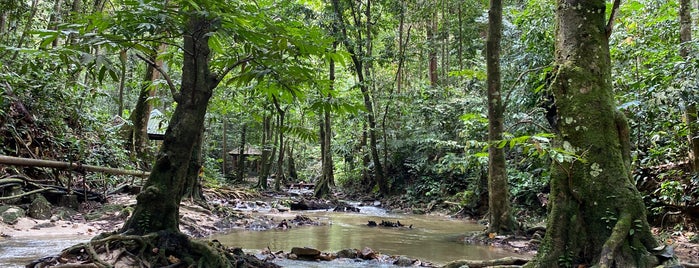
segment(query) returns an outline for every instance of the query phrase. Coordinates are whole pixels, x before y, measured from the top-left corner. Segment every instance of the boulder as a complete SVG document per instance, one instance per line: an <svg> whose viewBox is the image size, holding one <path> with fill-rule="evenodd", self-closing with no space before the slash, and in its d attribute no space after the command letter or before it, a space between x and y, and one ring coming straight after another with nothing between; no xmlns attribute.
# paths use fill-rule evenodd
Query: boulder
<svg viewBox="0 0 699 268"><path fill-rule="evenodd" d="M321 252L318 250L313 248L303 247L304 248L298 247L293 247L290 253L296 255L298 258L303 259L315 259L320 256Z"/></svg>
<svg viewBox="0 0 699 268"><path fill-rule="evenodd" d="M337 252L336 254L338 258L345 258L354 259L358 257L358 253L356 249L344 249L342 250Z"/></svg>
<svg viewBox="0 0 699 268"><path fill-rule="evenodd" d="M367 260L376 259L377 257L377 253L372 249L368 247L366 247L361 251L360 256L361 258Z"/></svg>
<svg viewBox="0 0 699 268"><path fill-rule="evenodd" d="M38 194L31 203L28 208L27 214L34 219L38 219L42 220L46 219L50 219L52 215L51 209L51 205L46 198L42 194Z"/></svg>
<svg viewBox="0 0 699 268"><path fill-rule="evenodd" d="M0 220L2 220L2 222L7 224L12 225L16 224L19 220L21 218L25 216L25 211L22 209L18 207L14 206L0 206Z"/></svg>
<svg viewBox="0 0 699 268"><path fill-rule="evenodd" d="M414 261L414 260L404 256L399 256L397 260L393 262L394 265L402 267L408 267L413 265Z"/></svg>

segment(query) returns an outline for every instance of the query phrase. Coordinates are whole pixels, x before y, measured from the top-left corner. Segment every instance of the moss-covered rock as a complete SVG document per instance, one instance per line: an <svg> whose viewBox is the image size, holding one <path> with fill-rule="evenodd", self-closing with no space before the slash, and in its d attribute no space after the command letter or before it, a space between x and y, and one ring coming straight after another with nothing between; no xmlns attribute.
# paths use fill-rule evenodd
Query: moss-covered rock
<svg viewBox="0 0 699 268"><path fill-rule="evenodd" d="M0 218L2 221L4 223L12 225L16 224L19 220L21 218L25 216L25 211L21 208L14 206L0 206Z"/></svg>
<svg viewBox="0 0 699 268"><path fill-rule="evenodd" d="M19 186L14 186L7 189L5 190L4 195L6 197L14 196L18 196L23 194L26 192ZM10 205L16 205L21 204L23 198L19 197L18 198L14 198L8 199L3 201L3 203ZM2 191L0 191L1 195Z"/></svg>
<svg viewBox="0 0 699 268"><path fill-rule="evenodd" d="M38 193L29 206L27 213L31 217L35 219L48 219L52 217L51 205L45 197Z"/></svg>

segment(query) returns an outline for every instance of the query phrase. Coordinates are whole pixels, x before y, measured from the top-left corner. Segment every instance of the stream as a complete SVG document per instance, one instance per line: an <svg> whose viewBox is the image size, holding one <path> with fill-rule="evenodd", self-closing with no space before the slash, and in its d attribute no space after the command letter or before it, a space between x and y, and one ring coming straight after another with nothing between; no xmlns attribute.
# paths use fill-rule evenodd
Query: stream
<svg viewBox="0 0 699 268"><path fill-rule="evenodd" d="M458 259L492 259L518 255L500 249L487 246L468 245L461 241L465 233L482 231L484 227L475 223L436 216L404 214L390 214L381 209L372 207L359 207L362 213L344 213L324 211L308 211L283 214L269 214L273 217L291 219L297 214L302 214L325 224L321 226L301 226L283 230L279 229L264 231L234 230L226 234L215 235L206 239L218 239L223 245L243 248L247 253L255 254L268 247L273 252L280 251L289 252L292 247L310 247L326 252L336 252L343 249L353 248L360 249L368 247L378 252L389 255L402 255L439 265ZM33 259L57 254L63 249L92 238L88 236L64 237L0 238L0 267L6 268L22 267ZM315 262L282 260L276 262L284 267L364 267L371 264L364 262L356 263L352 261ZM368 220L379 222L383 220L395 222L399 221L407 226L414 225L410 228L367 227ZM373 267L392 267L387 264L372 264Z"/></svg>
<svg viewBox="0 0 699 268"><path fill-rule="evenodd" d="M310 247L326 252L334 252L350 248L362 249L368 247L378 252L389 255L402 255L439 265L443 265L453 260L464 259L482 260L500 258L510 256L522 256L497 248L464 244L463 237L468 233L482 231L486 226L467 221L450 219L439 216L404 214L390 214L379 208L371 207L359 207L362 213L345 213L322 211L295 212L327 224L321 226L302 226L284 230L254 231L235 230L230 233L217 235L210 237L220 241L223 245L243 248L246 252L254 254L267 247L273 252L281 251L288 252L294 247ZM322 263L283 260L277 264L287 267L366 267L366 263L353 264L340 262ZM367 227L368 220L379 222L383 220L395 222L399 221L406 226L413 225L412 228ZM294 218L291 214L287 217L279 217L289 219Z"/></svg>

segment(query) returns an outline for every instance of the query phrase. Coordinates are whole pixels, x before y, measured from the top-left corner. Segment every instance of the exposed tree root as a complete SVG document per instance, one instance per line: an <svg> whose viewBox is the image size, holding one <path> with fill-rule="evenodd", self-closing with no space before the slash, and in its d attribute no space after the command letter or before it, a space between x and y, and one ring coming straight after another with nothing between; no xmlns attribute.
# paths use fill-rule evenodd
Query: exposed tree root
<svg viewBox="0 0 699 268"><path fill-rule="evenodd" d="M202 268L215 267L278 267L277 265L259 260L253 256L244 254L241 250L235 250L223 247L220 243L212 242L207 244L190 240L185 234L169 232L159 232L141 236L121 234L110 234L96 237L88 242L79 244L66 249L58 256L40 259L30 263L27 267L95 268L120 267L196 267Z"/></svg>
<svg viewBox="0 0 699 268"><path fill-rule="evenodd" d="M615 253L619 247L624 241L628 234L631 227L632 217L629 213L623 213L619 218L614 227L610 236L604 244L600 255L599 268L605 268L610 267L614 261Z"/></svg>
<svg viewBox="0 0 699 268"><path fill-rule="evenodd" d="M204 189L205 194L216 199L232 200L233 199L252 199L260 196L259 194L246 189L237 189L225 187L214 189Z"/></svg>
<svg viewBox="0 0 699 268"><path fill-rule="evenodd" d="M451 262L444 266L444 268L454 268L466 266L470 268L498 267L520 267L531 260L525 258L509 257L504 258L489 260L460 260Z"/></svg>

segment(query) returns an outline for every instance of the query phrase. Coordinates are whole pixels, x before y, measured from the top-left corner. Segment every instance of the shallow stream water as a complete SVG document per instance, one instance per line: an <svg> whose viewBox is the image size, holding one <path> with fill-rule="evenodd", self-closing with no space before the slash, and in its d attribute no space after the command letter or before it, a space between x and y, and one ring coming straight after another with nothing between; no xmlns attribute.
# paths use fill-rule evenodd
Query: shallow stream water
<svg viewBox="0 0 699 268"><path fill-rule="evenodd" d="M323 226L304 226L283 230L257 231L236 231L223 235L212 236L226 246L240 247L250 253L256 253L267 247L273 252L281 251L288 252L294 247L310 247L326 252L336 252L343 249L351 248L362 249L366 247L387 255L402 255L441 265L453 260L464 259L483 260L517 255L500 249L487 246L466 245L462 240L465 234L484 230L484 226L471 222L449 219L437 216L402 214L389 214L382 210L371 207L360 207L362 213L341 213L321 211L311 211L303 214L327 224ZM395 222L399 221L406 226L414 225L410 228L367 227L368 220L379 222L383 220ZM296 262L283 261L280 265L296 267L328 267L328 263ZM367 264L351 264L335 263L333 267L353 267L364 266Z"/></svg>
<svg viewBox="0 0 699 268"><path fill-rule="evenodd" d="M243 248L246 252L254 254L268 247L272 252L281 251L288 252L294 247L310 247L326 252L334 252L350 248L362 249L366 246L378 252L389 255L402 255L439 265L458 259L492 259L516 255L493 247L468 245L462 242L463 236L468 233L483 230L484 226L460 220L447 219L439 216L388 214L384 210L372 207L361 207L361 213L340 213L324 211L293 212L326 223L322 226L304 226L281 230L253 231L235 230L227 234L216 235L206 239L216 239L226 246ZM0 267L7 268L22 267L33 259L57 254L63 249L92 238L88 236L65 237L0 238ZM368 265L374 267L390 267L390 265L364 262L358 263L351 261L315 262L280 260L279 264L286 267L364 267ZM368 220L379 222L385 220L394 222L399 221L407 226L414 225L410 228L367 227ZM294 218L292 214L273 214L269 216L289 219Z"/></svg>

